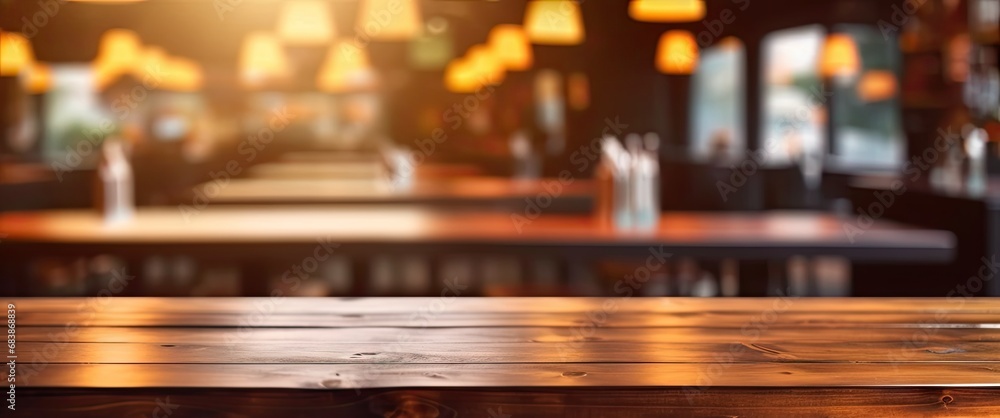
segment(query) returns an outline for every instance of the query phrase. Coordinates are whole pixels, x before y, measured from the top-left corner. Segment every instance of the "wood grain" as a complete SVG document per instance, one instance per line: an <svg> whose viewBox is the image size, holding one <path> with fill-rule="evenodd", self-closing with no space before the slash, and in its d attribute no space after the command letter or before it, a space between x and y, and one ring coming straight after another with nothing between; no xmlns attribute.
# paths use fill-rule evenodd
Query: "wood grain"
<svg viewBox="0 0 1000 418"><path fill-rule="evenodd" d="M175 389L74 390L62 395L53 395L52 391L27 389L24 404L26 408L47 408L48 417L94 418L148 416L167 399L179 406L170 416L174 418L234 418L286 416L292 411L297 418L361 417L430 417L445 418L468 417L495 418L507 416L521 418L620 416L635 418L657 418L667 416L714 416L723 417L830 416L860 418L884 416L958 417L995 416L1000 405L991 389L941 388L902 388L880 389L858 388L787 388L780 391L752 388L711 388L702 390L659 388L602 389L526 388L516 391L456 388L448 391L412 389L367 389L356 391L237 390L200 390L194 393Z"/></svg>
<svg viewBox="0 0 1000 418"><path fill-rule="evenodd" d="M409 313L434 310L443 312L472 313L586 313L597 310L637 313L736 313L759 314L766 311L817 313L856 313L860 314L905 313L934 315L940 313L969 313L1000 314L1000 304L996 298L763 298L714 298L710 299L686 298L509 297L500 299L504 303L486 303L480 298L459 298L413 297L389 299L383 298L343 298L313 297L278 298L218 298L188 297L182 298L131 297L105 301L101 298L25 298L18 302L26 312L67 312L96 311L113 313L144 312L175 313L225 313L248 314L260 312L314 314L346 314Z"/></svg>
<svg viewBox="0 0 1000 418"><path fill-rule="evenodd" d="M292 351L286 342L246 342L233 335L224 342L195 344L140 343L77 343L64 345L58 357L50 363L79 364L101 363L106 364L280 364L284 363L349 364L371 363L386 364L447 364L564 363L655 363L712 362L722 358L733 363L765 362L894 363L980 361L1000 362L1000 342L957 342L930 345L911 342L842 342L838 344L786 342L760 342L750 338L728 343L619 342L587 341L576 344L533 342L443 344L439 343L385 342L380 343L332 342L297 342ZM20 343L20 351L31 359L44 357L49 343Z"/></svg>
<svg viewBox="0 0 1000 418"><path fill-rule="evenodd" d="M25 387L76 388L180 387L187 388L268 388L334 389L408 387L769 387L1000 387L1000 365L996 362L950 362L916 363L613 363L411 364L122 364L45 364L37 373L25 378Z"/></svg>
<svg viewBox="0 0 1000 418"><path fill-rule="evenodd" d="M927 346L965 342L1000 342L1000 328L882 328L845 326L825 329L821 332L809 327L770 328L763 333L737 328L649 327L640 332L633 328L619 328L601 327L582 329L578 327L485 327L410 328L394 327L312 328L267 328L257 327L238 329L239 340L243 342L323 343L350 342L381 344L392 343L508 343L519 342L568 343L580 341L596 341L650 343L675 342L734 343L753 339L765 343L781 343L786 342L836 344L846 341L859 342L911 343L916 345ZM179 344L201 344L222 343L231 339L233 330L229 328L142 327L79 327L68 333L59 328L20 326L17 332L19 342L48 342L58 335L61 341L82 343L91 342L124 343L133 342Z"/></svg>
<svg viewBox="0 0 1000 418"><path fill-rule="evenodd" d="M409 417L485 416L600 416L657 417L667 415L779 416L993 416L1000 410L1000 299L783 299L423 298L217 298L25 299L11 300L17 307L19 405L48 417L77 416L147 416L166 399L179 407L170 417L372 416Z"/></svg>
<svg viewBox="0 0 1000 418"><path fill-rule="evenodd" d="M546 327L615 327L638 328L663 327L738 328L754 326L771 328L792 327L835 328L850 325L857 327L920 328L1000 328L1000 315L975 313L950 313L926 322L920 322L924 315L905 313L886 313L875 315L860 313L821 313L792 312L780 313L764 311L757 313L614 313L560 313L556 314L534 313L462 313L454 312L418 315L406 314L275 314L263 311L243 313L204 313L192 312L165 314L157 312L142 313L92 312L24 313L19 316L19 323L24 326L48 326L61 327L68 323L85 324L89 326L115 326L248 327L402 327L415 328L438 327L484 327L507 326Z"/></svg>

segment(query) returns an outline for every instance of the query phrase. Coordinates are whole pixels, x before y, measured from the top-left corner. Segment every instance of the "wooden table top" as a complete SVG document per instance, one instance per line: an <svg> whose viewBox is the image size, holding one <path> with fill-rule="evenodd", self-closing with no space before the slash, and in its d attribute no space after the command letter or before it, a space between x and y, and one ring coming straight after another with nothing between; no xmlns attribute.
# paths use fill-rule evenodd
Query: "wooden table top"
<svg viewBox="0 0 1000 418"><path fill-rule="evenodd" d="M134 249L138 246L218 246L260 247L268 253L279 251L309 252L317 245L317 240L341 244L341 251L351 252L352 248L387 250L395 248L408 251L485 250L495 252L544 251L574 255L597 254L645 254L652 248L684 255L705 257L775 259L796 255L838 255L857 260L948 261L953 255L955 243L951 232L916 228L886 220L878 220L865 233L849 236L844 227L851 220L820 212L679 212L663 214L658 229L646 232L613 229L602 225L590 215L542 214L532 219L528 214L491 212L449 212L409 206L209 206L198 212L185 214L176 207L140 208L132 221L108 226L94 210L68 210L0 213L0 232L7 235L3 242L10 249L23 245L71 246L78 250Z"/></svg>
<svg viewBox="0 0 1000 418"><path fill-rule="evenodd" d="M593 183L589 180L576 180L566 185L560 184L558 179L523 180L499 177L474 176L443 179L416 179L412 186L406 187L395 185L383 179L335 179L329 178L307 179L262 179L250 178L232 179L224 188L213 187L211 182L196 186L196 190L219 190L210 197L212 204L249 204L253 205L276 204L436 204L462 206L490 204L508 207L521 207L525 205L524 199L533 199L540 194L552 195L546 188L558 187L555 199L563 201L574 200L582 210L589 210L594 192ZM191 203L190 195L185 202Z"/></svg>
<svg viewBox="0 0 1000 418"><path fill-rule="evenodd" d="M1000 299L619 298L455 298L449 295L439 298L121 298L15 299L19 403L52 410L55 415L121 413L167 395L189 416L223 416L220 411L251 413L257 408L274 413L292 404L304 416L333 416L310 412L364 413L379 416L484 416L488 406L514 416L579 416L591 408L609 408L600 416L660 416L664 413L709 412L731 416L771 416L778 411L827 415L870 416L875 405L895 414L988 414L1000 408ZM438 414L390 414L402 408L433 408ZM214 408L216 415L196 415L205 408ZM100 393L110 398L103 404L92 398Z"/></svg>

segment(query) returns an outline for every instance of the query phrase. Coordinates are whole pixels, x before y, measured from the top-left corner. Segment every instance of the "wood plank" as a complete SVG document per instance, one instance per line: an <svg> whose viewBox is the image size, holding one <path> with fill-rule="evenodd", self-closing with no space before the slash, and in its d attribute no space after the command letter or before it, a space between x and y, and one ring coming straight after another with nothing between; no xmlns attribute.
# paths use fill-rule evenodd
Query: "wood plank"
<svg viewBox="0 0 1000 418"><path fill-rule="evenodd" d="M19 326L17 330L17 340L22 343L33 342L82 343L86 342L184 344L218 343L236 340L248 343L263 342L281 342L289 344L320 342L395 343L399 344L418 343L506 343L523 342L568 343L590 341L652 343L669 342L736 343L743 341L770 343L788 342L837 344L844 342L885 342L908 343L918 346L930 346L966 342L1000 342L1000 328L936 328L929 331L903 328L867 328L845 327L818 331L811 328L770 328L763 332L730 328L702 328L684 327L635 329L598 327L585 329L564 327L425 328L421 329L388 327L378 328L245 328L235 331L230 328L87 327L65 328Z"/></svg>
<svg viewBox="0 0 1000 418"><path fill-rule="evenodd" d="M936 314L941 311L994 314L1000 314L1000 298L794 298L712 298L708 299L668 297L648 298L611 298L507 297L503 298L421 297L392 298L280 297L213 298L195 297L181 299L148 297L114 298L31 298L13 299L23 312L65 312L94 311L124 313L135 312L253 313L264 312L277 313L358 314L432 312L495 313L586 313L594 311L649 313L717 313L727 312L757 314L767 311L825 313L895 313Z"/></svg>
<svg viewBox="0 0 1000 418"><path fill-rule="evenodd" d="M247 342L234 338L230 342L202 344L128 343L75 343L62 345L56 348L50 343L19 343L20 363L101 364L284 364L294 363L339 364L377 363L382 364L498 364L525 363L692 363L724 360L731 363L804 362L853 363L859 362L904 363L908 366L920 362L996 362L1000 368L1000 342L958 342L931 345L907 343L843 342L835 344L815 344L792 342L675 343L671 342L652 343L587 341L574 344L529 342L503 343L499 342L451 344L429 343L415 343L299 342L292 347L284 342Z"/></svg>
<svg viewBox="0 0 1000 418"><path fill-rule="evenodd" d="M507 387L531 388L536 387L771 387L1000 387L1000 366L993 362L951 362L902 364L879 363L619 363L558 364L546 363L524 364L264 364L89 364L43 364L32 370L26 365L21 366L22 387L75 388L138 388L142 387L336 389L410 387Z"/></svg>
<svg viewBox="0 0 1000 418"><path fill-rule="evenodd" d="M296 417L377 417L428 416L443 418L472 417L495 418L506 416L521 418L547 418L555 416L587 417L620 415L635 418L657 418L667 416L724 416L731 417L826 416L865 418L882 416L963 417L996 415L1000 402L995 390L958 388L787 388L780 390L752 388L712 388L701 390L647 388L607 389L527 388L515 391L454 388L449 390L391 389L369 389L357 391L233 390L184 390L157 388L129 390L59 390L25 389L17 404L30 411L42 411L49 418L145 417L168 401L178 407L170 411L170 418L263 417L288 416L290 404Z"/></svg>
<svg viewBox="0 0 1000 418"><path fill-rule="evenodd" d="M997 300L707 299L542 299L520 298L474 299L128 299L17 299L19 404L47 417L143 415L165 398L182 406L170 417L281 416L491 416L482 405L492 405L513 416L614 416L650 417L715 413L733 416L828 415L869 417L889 414L931 416L991 415L1000 409L1000 331ZM619 308L605 315L606 302Z"/></svg>
<svg viewBox="0 0 1000 418"><path fill-rule="evenodd" d="M784 327L836 328L849 325L857 327L936 328L1000 328L1000 315L957 312L944 313L939 317L906 313L840 313L834 316L826 313L789 312L783 313L765 312L752 315L741 313L627 313L590 315L586 314L547 314L541 313L467 314L456 312L444 312L440 314L329 314L325 315L252 313L248 314L160 313L151 312L122 314L113 312L62 312L52 313L18 312L18 324L25 326L44 326L63 327L71 323L87 326L208 327L391 327L417 328L440 327L500 327L519 326L542 327L622 327L633 328L656 327L746 328L761 329Z"/></svg>

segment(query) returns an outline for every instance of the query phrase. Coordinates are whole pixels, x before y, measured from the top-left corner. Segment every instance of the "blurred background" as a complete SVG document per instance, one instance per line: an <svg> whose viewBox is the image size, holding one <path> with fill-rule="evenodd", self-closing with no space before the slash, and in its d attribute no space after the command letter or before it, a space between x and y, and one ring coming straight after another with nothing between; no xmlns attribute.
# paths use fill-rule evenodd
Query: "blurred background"
<svg viewBox="0 0 1000 418"><path fill-rule="evenodd" d="M828 214L852 220L829 227L840 233L888 189L894 198L871 216L918 228L950 232L957 239L950 262L932 263L915 254L904 260L858 262L836 254L771 257L764 263L745 263L738 254L707 258L675 256L638 293L646 295L754 295L748 280L782 280L782 286L807 295L942 296L978 270L1000 247L1000 77L997 70L1000 0L833 0L814 2L783 0L165 0L127 1L0 0L2 43L0 87L0 244L8 288L20 295L93 295L106 287L120 267L136 278L121 295L261 295L276 287L295 295L419 295L440 293L442 277L464 277L465 295L611 295L616 281L636 268L634 257L574 260L540 247L518 256L442 249L420 254L334 254L309 271L306 284L290 286L282 274L303 257L241 263L171 246L135 232L146 251L89 249L83 244L104 240L97 225L171 217L162 230L219 226L202 234L243 235L204 220L260 213L261 228L282 229L273 219L296 223L295 210L365 210L372 207L447 213L495 213L509 230L540 207L545 219L585 219L602 208L602 137L644 136L643 149L655 155L654 202L658 212L732 215L786 211ZM74 236L75 220L96 237ZM998 295L989 285L970 292ZM65 246L32 247L37 241Z"/></svg>

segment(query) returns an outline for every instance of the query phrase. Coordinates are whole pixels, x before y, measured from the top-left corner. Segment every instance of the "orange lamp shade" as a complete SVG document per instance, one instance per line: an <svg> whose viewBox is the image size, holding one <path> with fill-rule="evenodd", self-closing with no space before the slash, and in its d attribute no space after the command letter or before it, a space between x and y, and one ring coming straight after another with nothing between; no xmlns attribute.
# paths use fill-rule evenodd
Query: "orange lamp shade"
<svg viewBox="0 0 1000 418"><path fill-rule="evenodd" d="M454 59L445 67L444 82L446 90L457 93L475 93L482 85L481 81L471 65L463 58Z"/></svg>
<svg viewBox="0 0 1000 418"><path fill-rule="evenodd" d="M283 4L278 16L277 35L285 43L291 45L312 45L325 44L334 37L334 27L331 15L330 4L325 0L294 0Z"/></svg>
<svg viewBox="0 0 1000 418"><path fill-rule="evenodd" d="M489 47L480 43L470 48L466 55L466 60L482 83L490 85L498 85L505 79L505 69L500 59L492 53Z"/></svg>
<svg viewBox="0 0 1000 418"><path fill-rule="evenodd" d="M130 30L120 29L112 29L105 32L101 38L95 64L108 71L113 74L119 75L131 71L138 64L142 51L142 43L138 35L134 32Z"/></svg>
<svg viewBox="0 0 1000 418"><path fill-rule="evenodd" d="M699 52L697 44L694 37L690 32L681 30L672 30L664 33L660 38L657 50L655 61L656 68L661 72L667 74L678 74L687 75L692 74L697 67L699 59Z"/></svg>
<svg viewBox="0 0 1000 418"><path fill-rule="evenodd" d="M629 15L633 20L648 22L688 22L702 20L705 16L705 4L703 0L632 0L629 4Z"/></svg>
<svg viewBox="0 0 1000 418"><path fill-rule="evenodd" d="M358 22L357 32L376 40L395 41L408 40L418 37L423 33L423 25L421 13L418 2L414 0L363 0L359 7L357 22Z"/></svg>
<svg viewBox="0 0 1000 418"><path fill-rule="evenodd" d="M823 77L844 76L850 76L858 73L860 66L860 60L856 43L848 34L831 34L826 39L821 56L819 72Z"/></svg>
<svg viewBox="0 0 1000 418"><path fill-rule="evenodd" d="M25 37L18 33L4 31L0 33L0 75L5 76L13 76L28 68L34 61L34 56L30 42Z"/></svg>
<svg viewBox="0 0 1000 418"><path fill-rule="evenodd" d="M266 32L252 32L245 37L241 48L239 62L240 80L247 87L258 87L272 80L286 77L288 73L288 67L282 46L276 37Z"/></svg>
<svg viewBox="0 0 1000 418"><path fill-rule="evenodd" d="M488 41L489 48L493 55L498 58L507 70L514 71L521 71L531 68L533 61L533 54L530 41L522 27L517 25L502 24L495 27L489 32Z"/></svg>
<svg viewBox="0 0 1000 418"><path fill-rule="evenodd" d="M343 92L371 87L374 85L374 73L370 65L369 58L366 50L358 47L349 41L341 40L331 46L317 76L317 85L320 90L327 92Z"/></svg>
<svg viewBox="0 0 1000 418"><path fill-rule="evenodd" d="M892 72L883 70L871 70L864 73L861 77L857 85L857 91L858 97L867 102L872 102L885 100L893 98L897 94L898 86L897 80L895 76Z"/></svg>
<svg viewBox="0 0 1000 418"><path fill-rule="evenodd" d="M140 58L132 70L135 77L140 80L144 79L146 75L161 80L167 71L168 58L167 54L162 48L155 46L149 46L142 51Z"/></svg>
<svg viewBox="0 0 1000 418"><path fill-rule="evenodd" d="M582 43L585 37L582 16L578 2L570 0L532 0L527 4L524 21L524 28L529 39L535 44L554 45L576 45Z"/></svg>

